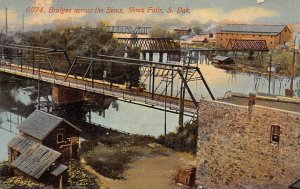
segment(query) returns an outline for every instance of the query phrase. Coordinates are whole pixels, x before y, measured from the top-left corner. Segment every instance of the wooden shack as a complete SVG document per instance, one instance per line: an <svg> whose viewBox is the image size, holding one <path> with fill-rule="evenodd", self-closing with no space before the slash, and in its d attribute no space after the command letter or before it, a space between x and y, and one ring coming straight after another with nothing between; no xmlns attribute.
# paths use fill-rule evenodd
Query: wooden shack
<svg viewBox="0 0 300 189"><path fill-rule="evenodd" d="M177 33L181 36L187 36L191 34L192 30L191 28L187 27L183 26L185 27L179 27L171 29L176 33Z"/></svg>
<svg viewBox="0 0 300 189"><path fill-rule="evenodd" d="M217 57L216 55L213 59L213 63L222 64L234 64L234 59L233 59L229 57L223 56L218 55Z"/></svg>
<svg viewBox="0 0 300 189"><path fill-rule="evenodd" d="M208 40L206 35L197 35L193 37L192 40L193 43L198 43L203 44L204 43L208 43Z"/></svg>
<svg viewBox="0 0 300 189"><path fill-rule="evenodd" d="M17 128L20 132L21 135L36 142L55 150L61 153L64 161L69 161L72 159L78 159L79 141L79 135L80 129L75 126L71 123L64 119L41 111L37 110L32 113L29 117L20 124Z"/></svg>
<svg viewBox="0 0 300 189"><path fill-rule="evenodd" d="M68 167L63 165L73 159L78 159L79 141L79 134L80 130L75 126L64 119L38 110L36 110L17 127L19 130L20 134L14 137L8 144L8 160L15 169L15 174L28 176L33 179L38 179L50 182L56 186L62 186L63 181L66 180L66 171Z"/></svg>

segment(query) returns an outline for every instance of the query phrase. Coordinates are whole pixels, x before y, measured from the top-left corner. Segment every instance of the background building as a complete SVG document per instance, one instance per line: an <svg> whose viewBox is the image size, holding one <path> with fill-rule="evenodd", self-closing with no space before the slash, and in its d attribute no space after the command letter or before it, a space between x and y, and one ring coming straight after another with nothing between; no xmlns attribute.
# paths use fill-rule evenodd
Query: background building
<svg viewBox="0 0 300 189"><path fill-rule="evenodd" d="M187 27L177 27L179 28L174 28L170 30L172 31L179 34L181 36L189 36L191 34L192 30L191 28Z"/></svg>
<svg viewBox="0 0 300 189"><path fill-rule="evenodd" d="M273 49L277 46L281 44L285 44L290 41L292 37L292 33L290 29L285 25L257 25L237 24L233 24L229 25L226 25L222 27L221 27L220 31L216 33L216 37L217 47L220 48L227 48L230 41L235 40L265 40L268 47L268 49Z"/></svg>

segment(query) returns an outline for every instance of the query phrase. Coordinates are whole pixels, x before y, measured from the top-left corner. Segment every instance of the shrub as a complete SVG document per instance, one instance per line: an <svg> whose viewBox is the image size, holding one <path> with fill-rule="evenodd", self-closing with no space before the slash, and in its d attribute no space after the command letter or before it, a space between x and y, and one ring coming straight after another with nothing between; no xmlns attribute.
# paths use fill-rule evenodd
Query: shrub
<svg viewBox="0 0 300 189"><path fill-rule="evenodd" d="M159 143L176 150L188 152L190 152L194 154L196 153L197 146L198 130L198 125L196 121L192 121L194 122L190 122L186 123L184 127L179 127L176 132L174 132L170 133L165 136L160 136L159 139Z"/></svg>
<svg viewBox="0 0 300 189"><path fill-rule="evenodd" d="M1 163L0 166L0 177L1 179L5 179L13 176L14 175L13 170L10 165L9 166L7 162L4 163Z"/></svg>

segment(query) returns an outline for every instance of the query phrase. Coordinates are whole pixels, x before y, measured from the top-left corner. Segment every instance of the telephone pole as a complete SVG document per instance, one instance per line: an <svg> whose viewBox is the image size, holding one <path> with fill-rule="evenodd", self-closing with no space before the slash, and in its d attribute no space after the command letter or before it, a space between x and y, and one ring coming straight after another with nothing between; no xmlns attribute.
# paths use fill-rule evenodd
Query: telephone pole
<svg viewBox="0 0 300 189"><path fill-rule="evenodd" d="M5 11L6 25L6 38L8 34L8 20L7 7L6 7Z"/></svg>
<svg viewBox="0 0 300 189"><path fill-rule="evenodd" d="M22 37L23 37L25 25L25 23L24 12L22 16L23 16L22 19L23 17L22 22Z"/></svg>
<svg viewBox="0 0 300 189"><path fill-rule="evenodd" d="M292 66L291 75L290 90L292 93L293 95L293 85L295 76L295 72L296 56L296 52L297 54L296 49L297 51L296 47L297 43L296 45L297 41L297 35L294 40L293 56Z"/></svg>

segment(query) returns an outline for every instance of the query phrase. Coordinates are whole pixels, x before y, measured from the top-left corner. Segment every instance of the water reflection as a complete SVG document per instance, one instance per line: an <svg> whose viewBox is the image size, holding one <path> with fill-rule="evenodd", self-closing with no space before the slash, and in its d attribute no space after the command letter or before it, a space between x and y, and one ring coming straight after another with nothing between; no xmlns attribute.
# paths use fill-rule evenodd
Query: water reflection
<svg viewBox="0 0 300 189"><path fill-rule="evenodd" d="M211 89L216 97L222 97L228 91L236 92L238 93L247 94L254 91L258 93L268 94L273 95L280 95L285 96L285 89L289 87L290 79L283 77L276 77L272 76L269 81L268 76L263 74L243 73L239 73L238 71L230 70L226 70L220 69L208 64L198 64L201 70ZM294 85L295 95L299 97L300 95L300 77L296 77L294 81ZM201 82L200 86L201 90L205 90ZM203 96L209 99L209 96L204 93Z"/></svg>
<svg viewBox="0 0 300 189"><path fill-rule="evenodd" d="M135 105L120 101L114 98L97 95L88 95L89 101L66 106L57 107L52 102L51 89L51 85L45 83L41 83L40 87L41 89L40 94L41 110L63 117L78 126L84 131L82 133L85 138L92 138L102 133L107 134L113 133L101 128L101 126L130 133L158 136L164 133L164 115L162 111L155 110ZM38 100L37 87L37 82L30 80L23 80L16 77L11 77L4 74L0 74L0 136L1 140L0 151L0 160L7 160L7 144L10 139L12 139L17 131L16 127L20 123L36 109ZM167 132L174 131L178 121L178 115L167 113ZM185 117L185 121L189 120Z"/></svg>
<svg viewBox="0 0 300 189"><path fill-rule="evenodd" d="M164 133L164 112L148 108L119 101L113 98L97 95L89 95L89 101L74 105L57 107L52 104L51 85L45 83L41 83L40 99L42 110L65 118L76 125L80 126L84 131L84 137L91 138L102 132L107 135L107 130L100 130L100 126L113 128L122 131L132 133L156 136ZM17 133L16 126L36 109L37 105L37 81L27 80L0 73L0 136L1 140L0 147L0 161L7 159L7 142ZM204 61L199 66L211 89L215 97L222 97L228 91L237 92L247 94L251 91L255 91L261 93L269 93L273 95L284 95L285 89L289 87L289 79L282 77L271 77L270 83L267 76L263 75L247 73L240 73L234 70L226 70L217 68ZM195 81L190 84L191 91L194 91L195 99L206 98L210 98L202 82L200 81ZM167 112L167 132L174 131L178 123L178 116ZM300 78L295 78L294 87L297 95L300 96ZM179 78L175 78L174 88L179 92ZM164 90L163 84L159 90ZM190 118L185 117L185 122Z"/></svg>

